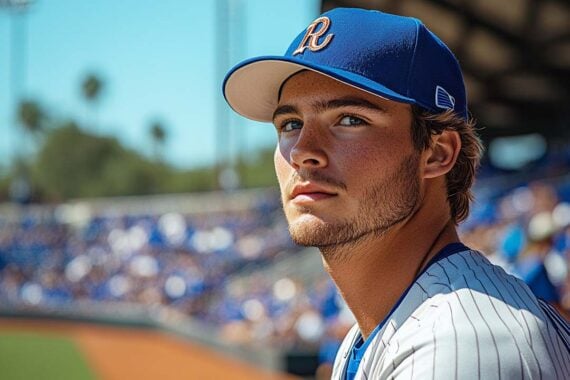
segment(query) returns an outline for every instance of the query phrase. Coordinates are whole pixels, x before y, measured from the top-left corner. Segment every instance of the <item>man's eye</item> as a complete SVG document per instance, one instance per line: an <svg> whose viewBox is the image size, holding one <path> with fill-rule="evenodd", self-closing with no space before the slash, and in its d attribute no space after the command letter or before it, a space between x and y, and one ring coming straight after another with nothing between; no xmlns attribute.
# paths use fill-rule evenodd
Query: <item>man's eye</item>
<svg viewBox="0 0 570 380"><path fill-rule="evenodd" d="M281 125L281 131L284 132L289 132L293 130L302 128L302 122L298 120L290 120L283 122Z"/></svg>
<svg viewBox="0 0 570 380"><path fill-rule="evenodd" d="M348 115L349 116L344 116L339 122L340 125L345 126L352 126L363 125L367 123L363 120L357 117Z"/></svg>

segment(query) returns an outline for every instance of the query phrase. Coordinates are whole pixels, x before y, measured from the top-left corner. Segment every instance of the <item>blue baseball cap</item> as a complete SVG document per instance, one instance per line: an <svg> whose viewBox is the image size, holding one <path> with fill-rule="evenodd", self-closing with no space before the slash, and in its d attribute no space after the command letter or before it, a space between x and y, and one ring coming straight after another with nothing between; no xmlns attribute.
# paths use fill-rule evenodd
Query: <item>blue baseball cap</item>
<svg viewBox="0 0 570 380"><path fill-rule="evenodd" d="M229 71L223 82L224 97L234 111L252 120L270 122L277 106L281 87L286 80L299 71L312 70L349 85L390 100L417 105L433 113L440 113L450 109L467 120L468 116L465 87L459 63L449 48L418 19L384 13L379 11L350 8L335 8L319 17L295 38L283 56L262 56L246 60L238 64Z"/></svg>

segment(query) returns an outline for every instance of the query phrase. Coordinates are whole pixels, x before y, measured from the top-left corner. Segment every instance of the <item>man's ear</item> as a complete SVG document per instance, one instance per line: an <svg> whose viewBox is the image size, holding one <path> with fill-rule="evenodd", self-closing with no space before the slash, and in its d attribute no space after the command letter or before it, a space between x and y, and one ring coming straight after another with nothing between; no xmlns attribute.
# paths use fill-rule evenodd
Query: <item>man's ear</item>
<svg viewBox="0 0 570 380"><path fill-rule="evenodd" d="M432 136L432 140L431 147L426 150L427 154L424 169L424 178L435 178L447 174L454 166L461 148L461 140L458 132L450 130L445 130L440 134Z"/></svg>

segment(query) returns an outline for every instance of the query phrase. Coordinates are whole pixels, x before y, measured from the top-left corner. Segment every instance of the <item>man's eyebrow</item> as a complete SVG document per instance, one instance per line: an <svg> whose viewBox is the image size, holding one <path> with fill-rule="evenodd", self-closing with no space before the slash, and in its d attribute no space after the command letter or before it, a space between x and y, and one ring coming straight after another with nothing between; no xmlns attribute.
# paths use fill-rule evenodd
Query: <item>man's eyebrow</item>
<svg viewBox="0 0 570 380"><path fill-rule="evenodd" d="M342 98L326 101L322 102L318 102L314 104L315 109L321 112L332 109L344 107L352 107L365 108L377 111L386 112L385 108L379 105L362 98L356 97L346 97Z"/></svg>
<svg viewBox="0 0 570 380"><path fill-rule="evenodd" d="M277 107L277 108L274 112L272 118L273 121L277 116L285 114L291 114L298 113L298 109L295 106L291 105L284 105Z"/></svg>
<svg viewBox="0 0 570 380"><path fill-rule="evenodd" d="M370 109L375 111L386 112L385 108L368 100L357 97L344 97L342 98L334 99L326 101L319 101L314 103L313 107L316 111L321 112L337 108L348 107L354 107ZM272 119L274 120L276 117L285 114L290 114L299 113L298 108L292 105L285 104L285 105L280 106L274 111Z"/></svg>

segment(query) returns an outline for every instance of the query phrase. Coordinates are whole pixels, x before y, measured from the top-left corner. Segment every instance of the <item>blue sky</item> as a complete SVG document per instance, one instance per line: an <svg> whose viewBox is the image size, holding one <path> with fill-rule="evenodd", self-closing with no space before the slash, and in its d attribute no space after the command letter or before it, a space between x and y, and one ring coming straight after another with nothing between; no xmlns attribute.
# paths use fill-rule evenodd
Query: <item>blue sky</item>
<svg viewBox="0 0 570 380"><path fill-rule="evenodd" d="M315 0L226 0L231 13L226 25L230 28L230 37L221 55L216 46L216 30L224 21L215 7L221 0L188 1L184 0L97 0L35 0L25 16L25 25L18 20L15 27L26 32L27 49L19 45L16 54L25 58L26 65L17 68L20 78L17 92L44 105L50 114L59 118L72 118L89 124L97 133L116 136L126 145L148 155L152 153L148 129L152 120L161 120L167 129L166 160L179 167L186 168L210 164L215 161L215 128L216 114L228 111L221 94L221 73L242 59L257 55L282 53L295 36L309 24L319 12L320 2ZM0 9L0 132L0 165L6 166L22 138L15 127L13 110L14 98L11 88L11 34L14 20L6 9ZM261 147L271 147L275 141L274 129L231 115L227 124L226 147L229 154L235 155L238 150L251 155ZM86 73L97 73L105 82L103 97L95 111L81 99L80 84Z"/></svg>

